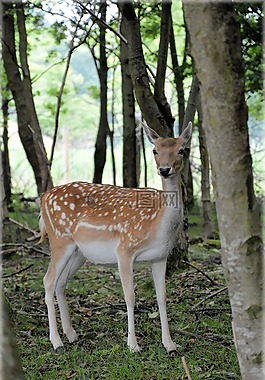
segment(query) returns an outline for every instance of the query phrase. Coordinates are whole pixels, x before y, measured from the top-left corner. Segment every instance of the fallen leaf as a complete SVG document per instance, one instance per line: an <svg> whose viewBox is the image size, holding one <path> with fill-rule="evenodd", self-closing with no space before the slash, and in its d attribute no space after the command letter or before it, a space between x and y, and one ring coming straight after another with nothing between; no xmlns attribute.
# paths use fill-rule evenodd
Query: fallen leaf
<svg viewBox="0 0 265 380"><path fill-rule="evenodd" d="M150 319L154 319L158 317L159 313L157 312L152 312L154 313L149 313L148 316Z"/></svg>

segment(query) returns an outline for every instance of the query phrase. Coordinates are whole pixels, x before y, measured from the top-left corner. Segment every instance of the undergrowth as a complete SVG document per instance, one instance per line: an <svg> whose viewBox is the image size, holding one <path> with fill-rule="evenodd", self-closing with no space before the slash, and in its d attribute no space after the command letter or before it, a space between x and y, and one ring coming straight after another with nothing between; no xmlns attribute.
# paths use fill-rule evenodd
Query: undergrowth
<svg viewBox="0 0 265 380"><path fill-rule="evenodd" d="M15 332L26 380L100 379L117 380L177 380L188 379L181 360L184 356L192 380L203 379L219 380L240 379L239 371L231 328L231 311L221 265L205 263L204 259L219 250L200 243L191 246L191 263L199 268L203 273L191 267L180 272L176 272L167 279L167 290L168 300L167 305L170 328L173 339L177 345L177 353L174 358L169 357L162 345L160 324L151 272L148 265L135 266L136 311L135 315L136 329L141 352L136 354L131 354L126 346L127 324L126 307L122 292L117 268L94 266L86 264L69 283L67 294L74 326L79 336L79 341L71 344L63 336L64 349L55 354L49 339L47 311L44 300L43 277L48 267L49 257L44 253L48 251L48 246L38 246L37 250L32 242L21 247L15 245L12 255L8 255L4 261L4 293L10 306L11 318ZM36 218L32 221L29 216L29 224L33 229ZM16 243L23 242L24 236L19 235Z"/></svg>
<svg viewBox="0 0 265 380"><path fill-rule="evenodd" d="M177 344L177 354L175 358L170 358L162 346L159 317L149 268L144 266L136 268L135 278L136 286L136 330L142 351L138 354L131 354L126 346L127 320L125 304L116 268L97 267L85 265L69 284L67 294L75 328L79 335L79 342L70 345L64 338L65 348L57 355L53 350L48 338L48 324L42 280L48 265L48 258L39 257L35 253L21 254L5 263L5 275L4 290L11 309L12 318L26 379L107 379L185 379L185 372L180 358L184 356L193 380L200 379L240 379L232 336L230 307L226 290L213 297L206 298L225 286L220 267L212 268L210 275L216 284L211 283L206 277L194 270L188 270L174 274L167 280L168 308L169 321L173 339ZM16 275L10 275L32 264L30 268Z"/></svg>

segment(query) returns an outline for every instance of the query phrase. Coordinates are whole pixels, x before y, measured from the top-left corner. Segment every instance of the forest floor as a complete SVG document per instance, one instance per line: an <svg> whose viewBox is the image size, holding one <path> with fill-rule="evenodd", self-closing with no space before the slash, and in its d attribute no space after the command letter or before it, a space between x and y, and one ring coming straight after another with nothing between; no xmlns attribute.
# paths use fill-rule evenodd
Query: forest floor
<svg viewBox="0 0 265 380"><path fill-rule="evenodd" d="M216 242L212 245L199 239L200 232L198 208L191 217L191 238L190 253L191 265L185 269L174 273L167 279L168 313L170 328L173 339L177 345L177 353L175 357L169 357L162 345L160 323L150 269L148 265L135 266L136 311L135 315L137 336L142 349L140 353L131 354L126 346L127 324L126 306L124 301L117 268L85 265L69 283L67 294L74 326L79 336L79 341L71 344L63 338L65 345L59 354L54 352L49 339L47 314L44 299L43 279L49 263L48 244L35 245L36 241L29 241L33 234L29 231L13 222L8 242L12 237L12 242L3 246L4 258L3 262L4 292L10 307L11 317L15 332L26 380L100 379L117 380L175 380L188 379L187 370L192 380L203 379L219 380L240 379L231 326L231 313L227 290L219 257L219 248ZM27 205L24 216L20 209L19 222L31 229L37 227L37 217ZM12 218L18 220L13 213Z"/></svg>

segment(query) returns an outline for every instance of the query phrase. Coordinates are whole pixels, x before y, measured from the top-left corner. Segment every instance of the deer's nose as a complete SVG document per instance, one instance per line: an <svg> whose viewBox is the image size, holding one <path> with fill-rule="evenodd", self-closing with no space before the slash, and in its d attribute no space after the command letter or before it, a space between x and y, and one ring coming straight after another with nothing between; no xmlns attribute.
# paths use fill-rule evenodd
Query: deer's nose
<svg viewBox="0 0 265 380"><path fill-rule="evenodd" d="M168 167L164 168L160 167L158 170L158 174L166 178L167 177L169 176L171 169L171 167Z"/></svg>

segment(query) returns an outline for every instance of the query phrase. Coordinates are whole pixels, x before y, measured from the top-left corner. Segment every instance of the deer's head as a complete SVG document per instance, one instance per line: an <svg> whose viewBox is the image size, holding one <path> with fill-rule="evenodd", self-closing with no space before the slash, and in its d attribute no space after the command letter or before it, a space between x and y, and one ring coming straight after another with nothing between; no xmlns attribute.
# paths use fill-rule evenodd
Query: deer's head
<svg viewBox="0 0 265 380"><path fill-rule="evenodd" d="M146 125L144 125L144 129L147 136L149 140L154 146L153 152L155 159L157 167L157 171L160 176L166 179L179 174L183 168L183 157L185 152L185 148L187 143L191 137L192 131L192 124L193 123L189 122L188 126L185 128L180 136L176 138L169 137L165 138L160 137L155 131Z"/></svg>

